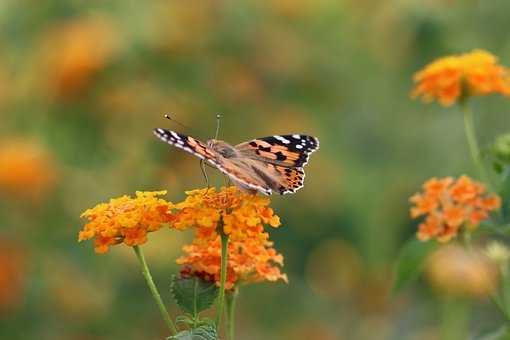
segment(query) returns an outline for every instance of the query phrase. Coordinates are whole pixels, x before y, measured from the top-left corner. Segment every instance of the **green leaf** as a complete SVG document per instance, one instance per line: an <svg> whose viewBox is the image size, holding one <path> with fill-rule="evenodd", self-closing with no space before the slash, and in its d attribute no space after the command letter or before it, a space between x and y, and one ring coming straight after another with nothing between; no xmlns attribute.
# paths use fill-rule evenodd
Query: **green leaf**
<svg viewBox="0 0 510 340"><path fill-rule="evenodd" d="M393 289L394 294L398 293L402 288L417 278L421 272L427 255L437 248L437 243L433 241L422 242L414 238L407 241L401 250L395 269L395 277Z"/></svg>
<svg viewBox="0 0 510 340"><path fill-rule="evenodd" d="M506 325L501 327L495 331L485 334L480 337L476 338L479 340L510 340L510 332L507 326Z"/></svg>
<svg viewBox="0 0 510 340"><path fill-rule="evenodd" d="M182 310L188 313L195 317L201 312L211 307L218 294L218 289L214 283L206 281L198 277L183 278L179 278L173 275L171 285L171 291L176 302Z"/></svg>
<svg viewBox="0 0 510 340"><path fill-rule="evenodd" d="M506 166L504 171L502 175L502 180L500 184L500 187L499 194L502 200L502 205L501 210L504 221L507 221L510 214L510 167Z"/></svg>
<svg viewBox="0 0 510 340"><path fill-rule="evenodd" d="M201 326L194 329L190 330L183 331L174 336L167 338L167 340L218 340L216 329L212 326Z"/></svg>

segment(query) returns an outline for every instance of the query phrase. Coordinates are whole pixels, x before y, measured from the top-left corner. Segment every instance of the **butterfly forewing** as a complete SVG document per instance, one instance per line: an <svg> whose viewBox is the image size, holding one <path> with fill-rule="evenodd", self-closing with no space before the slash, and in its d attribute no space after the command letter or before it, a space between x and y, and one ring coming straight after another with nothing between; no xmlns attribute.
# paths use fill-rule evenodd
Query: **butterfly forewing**
<svg viewBox="0 0 510 340"><path fill-rule="evenodd" d="M291 135L278 135L255 139L235 146L242 154L248 157L265 161L271 163L283 166L300 168L307 164L310 154L319 149L319 142L317 138L311 136L298 134Z"/></svg>
<svg viewBox="0 0 510 340"><path fill-rule="evenodd" d="M217 165L217 157L216 153L212 150L204 143L190 136L185 135L177 133L177 132L160 128L154 129L154 134L160 139L166 142L171 145L184 150L193 154L201 159L207 160L210 163L215 166Z"/></svg>

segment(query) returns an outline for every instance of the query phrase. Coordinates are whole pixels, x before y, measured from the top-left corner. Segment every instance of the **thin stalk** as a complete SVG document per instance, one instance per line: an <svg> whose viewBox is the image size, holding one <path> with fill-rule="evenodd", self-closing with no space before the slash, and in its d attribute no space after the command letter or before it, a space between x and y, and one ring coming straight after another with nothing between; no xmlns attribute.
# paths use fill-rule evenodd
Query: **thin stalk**
<svg viewBox="0 0 510 340"><path fill-rule="evenodd" d="M464 229L462 237L463 243L466 250L470 252L472 251L472 242L471 231Z"/></svg>
<svg viewBox="0 0 510 340"><path fill-rule="evenodd" d="M228 294L227 295L226 303L227 315L227 325L226 323L227 331L227 340L235 340L235 331L234 333L235 327L235 310L238 293L238 288L234 288L233 291Z"/></svg>
<svg viewBox="0 0 510 340"><path fill-rule="evenodd" d="M449 297L443 297L442 301L441 322L441 329L440 331L442 340L451 340L468 339L468 334L470 314L470 306L468 301Z"/></svg>
<svg viewBox="0 0 510 340"><path fill-rule="evenodd" d="M223 230L223 222L221 218L218 227L221 239L221 260L220 283L219 296L218 296L216 321L215 323L218 330L222 319L224 302L225 298L225 286L227 273L228 255L228 244L229 240L228 235L225 234Z"/></svg>
<svg viewBox="0 0 510 340"><path fill-rule="evenodd" d="M504 301L504 297L502 298L495 292L490 295L491 301L496 305L498 309L508 322L510 319L507 312L506 313L506 309L501 300L503 299Z"/></svg>
<svg viewBox="0 0 510 340"><path fill-rule="evenodd" d="M178 331L177 330L168 313L155 284L153 280L144 256L142 249L138 246L134 246L133 249L139 261L142 268L142 273L144 277L154 299L159 309L165 323L169 329L172 335L176 335Z"/></svg>
<svg viewBox="0 0 510 340"><path fill-rule="evenodd" d="M482 162L480 150L475 131L473 117L473 112L466 103L461 105L463 113L464 119L464 124L466 136L470 151L471 156L477 168L479 175L484 182L490 187L492 187L489 177L484 166Z"/></svg>
<svg viewBox="0 0 510 340"><path fill-rule="evenodd" d="M508 267L507 269L508 263L503 263L505 264L500 264L500 270L502 286L501 293L501 300L497 300L495 301L498 306L507 320L508 322L510 319L509 311L510 309L510 296L508 295L509 285L510 285L509 278ZM502 304L501 305L496 302L502 302Z"/></svg>

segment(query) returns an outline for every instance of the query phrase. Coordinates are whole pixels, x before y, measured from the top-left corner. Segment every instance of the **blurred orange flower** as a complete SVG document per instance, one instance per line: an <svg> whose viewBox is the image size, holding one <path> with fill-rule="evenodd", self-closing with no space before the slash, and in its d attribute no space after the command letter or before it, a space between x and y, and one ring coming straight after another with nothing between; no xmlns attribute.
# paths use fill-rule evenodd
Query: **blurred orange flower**
<svg viewBox="0 0 510 340"><path fill-rule="evenodd" d="M27 267L27 257L26 253L21 246L7 239L0 239L0 312L6 312L20 306L20 303L23 298L23 293L26 281Z"/></svg>
<svg viewBox="0 0 510 340"><path fill-rule="evenodd" d="M478 251L468 251L461 246L453 245L439 248L436 252L432 253L427 260L425 271L428 281L441 293L450 295L459 296L477 297L482 298L494 291L498 283L498 273L497 268L488 258Z"/></svg>
<svg viewBox="0 0 510 340"><path fill-rule="evenodd" d="M480 222L489 218L489 213L500 208L501 204L501 199L495 194L486 194L484 185L475 181L466 176L462 176L456 180L450 177L440 179L434 178L427 181L423 186L423 192L417 193L410 198L410 202L414 204L410 210L411 217L416 218L426 214L425 221L419 225L419 229L417 235L418 239L425 241L434 238L441 242L446 242L457 235L460 228L464 226L470 230L476 228Z"/></svg>
<svg viewBox="0 0 510 340"><path fill-rule="evenodd" d="M412 92L412 98L422 97L424 101L428 102L436 100L444 106L448 106L453 104L460 99L475 95L486 95L494 93L499 93L506 96L510 95L510 77L508 69L498 64L495 56L488 52L483 50L475 50L469 53L458 55L454 55L441 58L429 64L423 69L414 74L414 80L416 86Z"/></svg>
<svg viewBox="0 0 510 340"><path fill-rule="evenodd" d="M53 159L49 153L40 145L34 142L18 140L5 140L0 142L0 192L2 191L24 197L37 198L41 197L43 193L47 193L55 184L57 175Z"/></svg>
<svg viewBox="0 0 510 340"><path fill-rule="evenodd" d="M47 75L49 83L49 88L55 92L52 94L64 99L69 99L82 92L88 87L95 75L109 63L118 47L119 38L110 18L96 17L81 18L61 24L49 31L43 43L41 58L44 62L45 72L52 72Z"/></svg>
<svg viewBox="0 0 510 340"><path fill-rule="evenodd" d="M268 198L247 194L232 186L216 192L215 188L203 189L187 192L188 196L185 201L174 206L179 210L175 215L175 220L172 226L178 229L183 229L195 227L195 238L191 244L182 247L186 254L177 260L178 264L189 266L193 272L206 274L219 283L221 252L221 243L218 227L222 227L223 231L230 237L228 251L227 288L232 288L234 284L244 282L275 281L280 279L287 282L287 276L281 273L277 265L283 265L283 256L277 253L269 240L269 235L264 229L264 223L277 228L280 224L279 218L268 206L270 202Z"/></svg>
<svg viewBox="0 0 510 340"><path fill-rule="evenodd" d="M101 203L91 209L86 210L81 216L87 218L89 222L84 226L83 230L79 232L79 241L95 238L95 251L98 253L104 253L108 251L110 246L123 243L129 246L140 245L147 242L147 233L160 229L164 223L169 223L173 220L173 216L170 211L172 204L156 196L165 195L167 191L156 191L154 192L136 192L136 197L132 198L125 195L121 197L109 200L109 203Z"/></svg>

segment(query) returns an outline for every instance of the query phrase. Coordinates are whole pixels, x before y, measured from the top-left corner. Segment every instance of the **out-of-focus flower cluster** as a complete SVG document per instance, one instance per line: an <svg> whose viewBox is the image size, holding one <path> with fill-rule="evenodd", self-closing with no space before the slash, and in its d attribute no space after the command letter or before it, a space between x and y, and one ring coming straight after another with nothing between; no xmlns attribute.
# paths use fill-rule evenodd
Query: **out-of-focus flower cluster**
<svg viewBox="0 0 510 340"><path fill-rule="evenodd" d="M510 95L510 75L508 69L498 64L497 58L489 52L482 50L475 50L469 53L458 55L454 55L441 58L429 64L414 75L414 82L417 84L412 93L412 97L421 97L428 102L436 100L444 106L452 105L460 99L475 95L485 95L497 93L507 96Z"/></svg>
<svg viewBox="0 0 510 340"><path fill-rule="evenodd" d="M264 223L277 228L280 224L280 220L268 206L270 202L267 198L244 193L235 187L222 188L218 193L214 188L190 191L185 201L175 206L180 210L176 215L174 226L179 229L195 227L195 238L191 244L183 247L185 254L177 260L178 264L184 265L199 275L207 276L219 283L220 275L221 243L218 226L229 236L227 276L226 288L231 288L237 283L283 280L287 283L287 276L281 273L278 265L283 265L283 256L277 253L273 247L268 234L264 229Z"/></svg>
<svg viewBox="0 0 510 340"><path fill-rule="evenodd" d="M40 58L45 71L49 72L46 78L48 82L45 86L51 91L50 95L65 99L70 99L86 90L97 73L105 68L114 56L119 47L118 41L120 40L111 19L107 17L92 16L61 23L47 32L47 37L43 41Z"/></svg>
<svg viewBox="0 0 510 340"><path fill-rule="evenodd" d="M0 192L3 192L20 197L39 198L48 192L55 185L57 178L57 172L54 160L51 154L40 145L31 141L12 139L7 139L0 142Z"/></svg>
<svg viewBox="0 0 510 340"><path fill-rule="evenodd" d="M107 252L110 246L122 243L130 246L140 245L147 242L147 233L155 231L161 228L164 223L170 223L173 217L170 211L172 204L156 196L165 195L167 191L157 191L153 192L136 192L136 197L132 198L125 195L121 197L112 199L107 203L101 203L91 209L86 210L81 216L89 220L83 230L79 232L79 241L94 238L95 250L98 254Z"/></svg>
<svg viewBox="0 0 510 340"><path fill-rule="evenodd" d="M458 245L450 245L440 248L429 256L427 261L425 270L427 278L432 285L438 292L449 295L457 296L482 298L487 296L496 289L498 282L498 275L497 266L479 251L469 251Z"/></svg>
<svg viewBox="0 0 510 340"><path fill-rule="evenodd" d="M462 226L470 230L476 228L480 222L489 218L489 213L499 208L501 204L501 199L495 194L486 194L484 185L473 180L466 176L462 176L456 180L450 177L439 179L433 178L424 183L423 188L423 192L417 193L410 198L410 201L413 205L410 210L411 217L416 218L422 216L426 216L425 221L420 224L417 236L420 240L425 241L434 238L441 242L446 242L456 236Z"/></svg>

